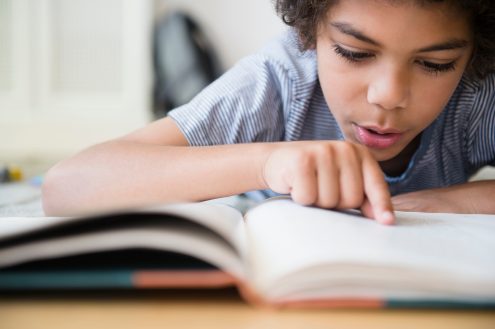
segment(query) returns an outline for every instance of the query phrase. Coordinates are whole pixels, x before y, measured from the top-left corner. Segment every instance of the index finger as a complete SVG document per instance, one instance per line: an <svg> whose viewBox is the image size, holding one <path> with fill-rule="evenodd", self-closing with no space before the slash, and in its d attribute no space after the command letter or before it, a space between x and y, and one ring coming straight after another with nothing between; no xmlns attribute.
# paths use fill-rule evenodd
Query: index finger
<svg viewBox="0 0 495 329"><path fill-rule="evenodd" d="M374 219L383 224L393 224L395 220L395 216L393 212L393 207L388 187L381 169L376 161L369 155L362 155L362 171L364 187L364 192L369 205L363 205L363 212L369 212L369 206L371 206L372 216Z"/></svg>

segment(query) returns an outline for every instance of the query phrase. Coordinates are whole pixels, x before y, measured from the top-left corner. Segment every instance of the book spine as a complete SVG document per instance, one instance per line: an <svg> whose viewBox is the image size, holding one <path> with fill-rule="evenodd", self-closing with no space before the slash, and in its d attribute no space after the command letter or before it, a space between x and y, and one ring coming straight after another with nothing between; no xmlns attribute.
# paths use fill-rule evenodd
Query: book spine
<svg viewBox="0 0 495 329"><path fill-rule="evenodd" d="M117 288L128 289L176 288L217 288L233 286L235 282L234 278L226 273L216 270L183 270L175 271L153 270L146 271L124 270L100 271L89 270L85 271L12 271L0 273L0 290L30 290L42 289L46 290L69 289L81 289L85 288L94 289L103 288L113 289Z"/></svg>
<svg viewBox="0 0 495 329"><path fill-rule="evenodd" d="M7 273L0 273L0 290L25 290L48 289L72 289L95 288L133 288L132 271L72 271L68 272L60 271L44 271L20 272L10 271Z"/></svg>
<svg viewBox="0 0 495 329"><path fill-rule="evenodd" d="M216 270L192 271L173 271L167 270L165 271L138 271L133 274L133 286L137 288L158 288L163 287L186 288L219 288L223 287L234 286L236 279L232 276L224 272Z"/></svg>
<svg viewBox="0 0 495 329"><path fill-rule="evenodd" d="M480 310L481 309L495 309L495 300L480 301L478 300L474 301L466 300L390 300L386 302L385 307L395 309L457 309L461 310L472 309Z"/></svg>

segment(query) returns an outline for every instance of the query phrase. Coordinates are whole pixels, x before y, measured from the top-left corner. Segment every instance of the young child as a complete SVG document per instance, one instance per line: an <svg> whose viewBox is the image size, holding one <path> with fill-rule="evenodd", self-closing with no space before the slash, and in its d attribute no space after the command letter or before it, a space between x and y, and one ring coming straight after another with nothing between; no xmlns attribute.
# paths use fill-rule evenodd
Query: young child
<svg viewBox="0 0 495 329"><path fill-rule="evenodd" d="M467 182L481 166L495 165L495 79L493 72L495 61L495 1L431 0L351 0L329 1L303 0L281 1L275 3L279 15L293 28L255 55L245 59L207 88L188 104L174 110L168 116L126 136L94 146L58 164L48 172L43 189L43 204L47 215L72 215L83 212L174 201L196 201L253 191L264 191L266 196L275 193L290 194L296 203L329 208L360 208L366 216L386 224L394 223L394 210L471 213L495 213L495 181Z"/></svg>

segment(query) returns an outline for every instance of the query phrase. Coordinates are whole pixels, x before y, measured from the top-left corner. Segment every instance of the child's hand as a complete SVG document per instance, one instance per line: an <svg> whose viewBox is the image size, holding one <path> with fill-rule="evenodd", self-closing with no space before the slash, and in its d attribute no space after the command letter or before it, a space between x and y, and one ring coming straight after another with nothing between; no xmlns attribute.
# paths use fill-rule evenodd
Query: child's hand
<svg viewBox="0 0 495 329"><path fill-rule="evenodd" d="M264 166L264 179L269 188L278 193L290 194L295 202L304 205L314 205L324 208L337 208L341 209L360 208L364 215L385 224L392 224L394 220L393 210L390 195L380 167L366 148L349 142L337 141L313 141L309 142L289 142L281 143L268 157Z"/></svg>

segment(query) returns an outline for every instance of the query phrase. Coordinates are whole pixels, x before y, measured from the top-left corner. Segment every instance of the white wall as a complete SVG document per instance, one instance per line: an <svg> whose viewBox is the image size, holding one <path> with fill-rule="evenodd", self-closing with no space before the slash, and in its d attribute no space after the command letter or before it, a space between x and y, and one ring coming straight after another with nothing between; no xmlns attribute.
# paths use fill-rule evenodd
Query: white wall
<svg viewBox="0 0 495 329"><path fill-rule="evenodd" d="M124 57L132 58L133 62L118 64L127 77L122 83L127 89L122 89L123 103L101 104L101 93L87 94L75 99L73 93L59 93L53 97L44 97L52 88L51 72L66 61L57 58L52 50L59 44L70 46L66 43L59 43L55 37L71 31L79 35L90 35L96 27L77 6L94 6L85 0L61 2L54 0L37 1L23 0L0 0L0 44L6 47L0 47L0 71L4 78L0 80L0 164L8 159L24 158L57 157L64 157L94 143L120 135L146 123L150 114L149 101L151 82L148 78L151 69L150 42L149 34L153 15L158 16L168 10L180 9L192 14L212 43L223 68L227 69L241 58L256 51L269 40L283 31L286 27L277 16L271 0L95 0L100 7L122 7L129 19L123 19L122 36L115 39L126 42ZM69 65L74 78L99 82L101 72L93 73L98 69L86 70L83 66ZM68 47L69 55L88 64L86 53L93 54L88 44L74 40L78 48ZM53 17L61 14L59 6L67 9L76 19L65 22L69 26L77 25L77 29L69 29L53 24ZM111 9L109 19L119 19L123 13ZM12 100L10 89L21 90L20 96ZM10 73L14 83L13 87L6 82L5 72ZM147 12L142 14L132 8L137 6ZM138 99L138 103L126 99L132 97ZM60 104L53 104L53 99L60 100ZM97 84L85 84L96 88ZM133 92L129 92L127 87L132 87ZM137 28L133 21L139 21ZM69 97L72 103L66 104ZM9 58L17 59L13 63Z"/></svg>
<svg viewBox="0 0 495 329"><path fill-rule="evenodd" d="M50 0L37 1L27 0L0 0L0 165L12 158L33 158L71 154L89 145L122 135L147 123L150 118L151 60L151 32L154 4L153 0L72 0L68 1Z"/></svg>
<svg viewBox="0 0 495 329"><path fill-rule="evenodd" d="M283 31L285 26L276 14L271 0L205 0L201 1L195 0L156 0L157 14L163 13L168 10L181 9L191 14L203 29L206 35L211 41L219 57L221 63L224 68L229 68L242 57L254 52L269 40Z"/></svg>

